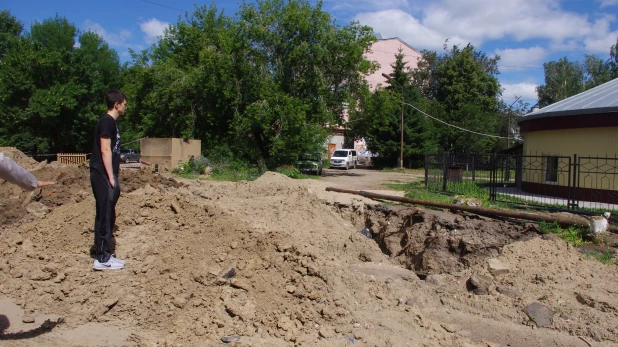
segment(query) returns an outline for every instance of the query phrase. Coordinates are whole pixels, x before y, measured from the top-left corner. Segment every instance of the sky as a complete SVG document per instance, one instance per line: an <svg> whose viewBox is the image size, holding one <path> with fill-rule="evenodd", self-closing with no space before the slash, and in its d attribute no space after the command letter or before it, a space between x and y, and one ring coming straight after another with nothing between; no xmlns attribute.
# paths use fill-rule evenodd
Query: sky
<svg viewBox="0 0 618 347"><path fill-rule="evenodd" d="M502 98L509 104L518 97L532 105L536 103L535 87L544 83L543 63L566 57L572 61L582 61L585 54L595 54L604 59L609 58L609 49L618 40L618 0L432 0L323 0L323 9L331 14L341 26L355 20L371 27L384 38L398 37L419 51L425 49L441 52L445 43L464 46L471 43L479 50L490 56L499 55L500 81L503 88ZM235 0L219 0L200 2L185 0L110 0L104 1L82 0L1 0L0 9L7 9L28 28L33 22L59 15L64 16L81 30L98 32L125 62L129 59L128 49L141 50L152 44L168 25L176 23L187 12L191 13L196 6L214 4L228 15L233 16L243 2ZM308 0L314 5L318 0ZM245 0L249 4L255 0Z"/></svg>

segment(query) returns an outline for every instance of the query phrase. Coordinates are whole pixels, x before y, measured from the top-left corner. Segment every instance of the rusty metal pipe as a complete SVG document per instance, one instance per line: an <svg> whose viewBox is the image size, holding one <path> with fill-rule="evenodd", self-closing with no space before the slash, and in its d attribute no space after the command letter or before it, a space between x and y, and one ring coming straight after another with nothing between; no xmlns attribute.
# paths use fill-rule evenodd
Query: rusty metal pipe
<svg viewBox="0 0 618 347"><path fill-rule="evenodd" d="M325 191L329 191L359 195L369 198L387 200L443 208L464 211L487 216L496 216L535 221L555 222L562 226L576 226L589 227L589 223L578 220L556 216L548 216L535 214L527 212L507 210L501 210L470 206L460 205L410 198L393 196L374 193L363 191L351 190L332 187L327 187ZM608 231L618 233L618 226L609 225Z"/></svg>

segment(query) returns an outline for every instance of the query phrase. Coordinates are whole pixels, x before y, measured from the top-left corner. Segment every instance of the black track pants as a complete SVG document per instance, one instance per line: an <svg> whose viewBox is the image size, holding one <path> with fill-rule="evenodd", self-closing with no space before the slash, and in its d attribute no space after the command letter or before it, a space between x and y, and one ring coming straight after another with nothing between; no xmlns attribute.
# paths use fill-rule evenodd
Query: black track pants
<svg viewBox="0 0 618 347"><path fill-rule="evenodd" d="M90 176L91 184L96 202L96 212L94 230L94 242L96 254L96 259L101 262L107 262L112 254L112 232L116 216L115 211L115 207L119 197L120 193L118 178L115 174L115 187L111 187L108 179L107 174L102 174L94 170L90 170Z"/></svg>

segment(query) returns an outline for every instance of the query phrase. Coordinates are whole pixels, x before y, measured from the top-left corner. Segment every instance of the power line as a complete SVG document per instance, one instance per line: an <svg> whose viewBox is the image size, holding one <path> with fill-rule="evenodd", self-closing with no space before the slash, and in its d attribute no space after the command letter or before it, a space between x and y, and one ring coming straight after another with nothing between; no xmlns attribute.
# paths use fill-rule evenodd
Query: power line
<svg viewBox="0 0 618 347"><path fill-rule="evenodd" d="M509 139L506 137L502 137L500 136L481 133L470 130L456 126L443 121L430 115L410 104L406 103L403 103L406 105L411 107L420 112L426 116L446 125L464 131L479 135L491 137L496 138Z"/></svg>
<svg viewBox="0 0 618 347"><path fill-rule="evenodd" d="M162 4L147 0L139 0L141 1L152 4L167 8L179 11L184 13L185 12L189 12L178 8L177 8Z"/></svg>

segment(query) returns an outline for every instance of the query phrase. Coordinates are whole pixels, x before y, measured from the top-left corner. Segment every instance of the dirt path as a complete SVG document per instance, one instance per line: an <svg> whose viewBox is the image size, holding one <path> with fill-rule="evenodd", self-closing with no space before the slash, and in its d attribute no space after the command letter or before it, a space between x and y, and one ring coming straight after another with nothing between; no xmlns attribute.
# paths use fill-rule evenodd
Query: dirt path
<svg viewBox="0 0 618 347"><path fill-rule="evenodd" d="M418 175L406 174L394 172L386 172L360 167L360 168L348 170L336 169L324 169L322 174L321 181L326 182L333 186L346 189L363 190L389 190L383 183L394 182L407 183L422 180L422 177Z"/></svg>

